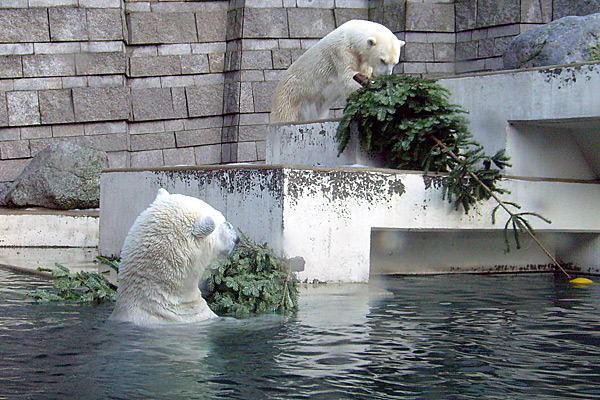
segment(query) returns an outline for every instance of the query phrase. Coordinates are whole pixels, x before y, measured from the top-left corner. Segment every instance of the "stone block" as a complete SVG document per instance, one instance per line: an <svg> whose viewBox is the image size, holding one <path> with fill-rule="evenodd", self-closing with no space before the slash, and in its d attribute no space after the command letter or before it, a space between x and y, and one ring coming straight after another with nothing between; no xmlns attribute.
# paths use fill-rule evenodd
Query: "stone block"
<svg viewBox="0 0 600 400"><path fill-rule="evenodd" d="M454 32L455 26L454 4L438 3L425 3L410 1L406 4L406 31L443 32Z"/></svg>
<svg viewBox="0 0 600 400"><path fill-rule="evenodd" d="M130 115L129 88L120 87L108 87L104 88L73 88L73 99L76 122L115 120L124 120L129 119Z"/></svg>
<svg viewBox="0 0 600 400"><path fill-rule="evenodd" d="M259 70L272 69L273 67L271 51L270 50L250 51L249 50L242 53L241 70Z"/></svg>
<svg viewBox="0 0 600 400"><path fill-rule="evenodd" d="M87 146L106 151L123 151L128 149L127 144L127 134L108 134L104 135L90 135L73 137L69 139L81 145L87 145Z"/></svg>
<svg viewBox="0 0 600 400"><path fill-rule="evenodd" d="M264 163L266 159L266 141L257 141L256 143L255 141L257 148L257 161L260 163ZM336 118L341 118L341 116L336 116Z"/></svg>
<svg viewBox="0 0 600 400"><path fill-rule="evenodd" d="M194 148L195 155L196 165L206 165L219 164L222 162L222 147L219 143L215 145L200 146Z"/></svg>
<svg viewBox="0 0 600 400"><path fill-rule="evenodd" d="M123 40L123 23L120 9L100 8L90 8L86 10L87 16L87 24L89 40L97 41L114 40Z"/></svg>
<svg viewBox="0 0 600 400"><path fill-rule="evenodd" d="M22 61L20 56L0 56L0 77L5 78L21 78L23 75L22 65Z"/></svg>
<svg viewBox="0 0 600 400"><path fill-rule="evenodd" d="M20 135L21 139L31 139L50 138L53 136L52 131L52 127L48 126L32 126L20 128ZM11 128L17 130L19 128ZM1 141L1 134L0 139Z"/></svg>
<svg viewBox="0 0 600 400"><path fill-rule="evenodd" d="M237 81L232 82L226 82L224 85L224 101L223 114L236 114L240 112L241 85L241 83Z"/></svg>
<svg viewBox="0 0 600 400"><path fill-rule="evenodd" d="M241 82L240 86L240 90L239 99L240 97L239 112L242 113L254 113L254 102L252 88L252 82Z"/></svg>
<svg viewBox="0 0 600 400"><path fill-rule="evenodd" d="M54 7L48 9L50 32L50 37L52 41L86 41L89 39L86 19L86 11L84 8L70 7Z"/></svg>
<svg viewBox="0 0 600 400"><path fill-rule="evenodd" d="M171 89L167 88L160 88L156 89L131 89L131 98L133 113L133 119L136 121L155 120L170 119L175 118L171 93Z"/></svg>
<svg viewBox="0 0 600 400"><path fill-rule="evenodd" d="M168 75L178 75L182 73L180 56L154 56L152 57L140 57L130 58L130 76L135 77L159 76Z"/></svg>
<svg viewBox="0 0 600 400"><path fill-rule="evenodd" d="M296 0L297 7L310 8L326 8L330 9L334 8L335 4L335 0Z"/></svg>
<svg viewBox="0 0 600 400"><path fill-rule="evenodd" d="M175 138L173 132L167 132L163 133L148 134L138 135L132 135L130 138L131 151L150 150L157 150L167 148L171 148L175 147Z"/></svg>
<svg viewBox="0 0 600 400"><path fill-rule="evenodd" d="M159 56L185 55L192 55L191 44L187 43L185 44L163 44L157 46L157 51Z"/></svg>
<svg viewBox="0 0 600 400"><path fill-rule="evenodd" d="M209 59L209 64L211 74L212 73L220 73L224 71L224 53L214 53L208 55Z"/></svg>
<svg viewBox="0 0 600 400"><path fill-rule="evenodd" d="M456 63L456 73L460 74L462 73L477 72L485 70L485 60L481 59L477 59L479 60L475 60L461 61Z"/></svg>
<svg viewBox="0 0 600 400"><path fill-rule="evenodd" d="M164 163L166 166L185 165L189 166L196 165L194 148L190 147L185 148L172 148L163 150L164 159Z"/></svg>
<svg viewBox="0 0 600 400"><path fill-rule="evenodd" d="M217 117L191 118L185 119L182 121L184 125L184 130L191 130L209 128L219 128L224 125L224 119L221 115Z"/></svg>
<svg viewBox="0 0 600 400"><path fill-rule="evenodd" d="M200 74L209 73L210 71L208 55L204 54L198 54L196 55L186 55L180 56L181 68L181 72L184 74Z"/></svg>
<svg viewBox="0 0 600 400"><path fill-rule="evenodd" d="M427 43L420 43L408 42L404 47L404 59L410 62L433 61L434 57L433 44Z"/></svg>
<svg viewBox="0 0 600 400"><path fill-rule="evenodd" d="M108 160L108 168L128 168L130 165L129 158L129 151L119 151L115 152L107 152Z"/></svg>
<svg viewBox="0 0 600 400"><path fill-rule="evenodd" d="M163 154L161 150L152 150L148 151L132 152L130 156L131 168L139 168L154 167L163 166L164 164Z"/></svg>
<svg viewBox="0 0 600 400"><path fill-rule="evenodd" d="M466 42L460 42L456 44L456 61L468 60L477 58L477 41L470 41Z"/></svg>
<svg viewBox="0 0 600 400"><path fill-rule="evenodd" d="M54 55L50 54L41 54L39 55L27 55L23 56L23 71L24 77L39 77L62 76L70 76L75 75L75 64L74 55L68 54L58 54Z"/></svg>
<svg viewBox="0 0 600 400"><path fill-rule="evenodd" d="M186 131L175 132L177 147L186 147L202 145L211 144L221 143L222 135L222 129L219 127L212 128L208 128Z"/></svg>
<svg viewBox="0 0 600 400"><path fill-rule="evenodd" d="M424 63L410 62L407 62L403 63L404 73L411 75L417 75L426 74L427 72L426 64Z"/></svg>
<svg viewBox="0 0 600 400"><path fill-rule="evenodd" d="M476 22L477 2L472 0L457 0L455 4L456 24L456 30L459 32L474 29L476 28Z"/></svg>
<svg viewBox="0 0 600 400"><path fill-rule="evenodd" d="M36 91L16 91L16 92L7 92L8 125L13 126L17 126L38 125L40 122L40 118L38 94Z"/></svg>
<svg viewBox="0 0 600 400"><path fill-rule="evenodd" d="M243 32L244 38L285 38L289 36L287 11L283 8L246 8L244 16Z"/></svg>
<svg viewBox="0 0 600 400"><path fill-rule="evenodd" d="M185 91L185 87L175 87L170 89L172 97L174 117L177 118L187 118L188 116L187 103Z"/></svg>
<svg viewBox="0 0 600 400"><path fill-rule="evenodd" d="M485 60L485 70L493 71L502 70L504 69L503 57L495 57L493 58L489 58Z"/></svg>
<svg viewBox="0 0 600 400"><path fill-rule="evenodd" d="M7 100L5 94L0 92L0 127L7 126L9 125L8 117ZM2 140L2 135L0 132L0 140Z"/></svg>
<svg viewBox="0 0 600 400"><path fill-rule="evenodd" d="M212 85L207 85L200 87L196 86L190 87L186 87L186 95L188 106L188 113L190 117L194 117L220 115L223 113L223 85L217 84Z"/></svg>
<svg viewBox="0 0 600 400"><path fill-rule="evenodd" d="M402 1L389 4L385 4L383 8L383 17L382 24L389 28L393 32L397 33L406 30L406 22L407 18L406 13L406 1Z"/></svg>
<svg viewBox="0 0 600 400"><path fill-rule="evenodd" d="M132 13L127 16L127 23L129 35L129 44L145 44L168 43L192 43L197 41L196 21L193 13Z"/></svg>
<svg viewBox="0 0 600 400"><path fill-rule="evenodd" d="M427 63L426 67L428 75L435 77L446 76L455 74L455 68L454 63Z"/></svg>
<svg viewBox="0 0 600 400"><path fill-rule="evenodd" d="M128 124L128 132L132 135L149 133L153 133L166 132L165 125L163 121L158 121L154 122L137 122Z"/></svg>
<svg viewBox="0 0 600 400"><path fill-rule="evenodd" d="M64 90L48 90L39 92L39 102L41 118L41 122L44 124L51 124L70 123L75 121L73 106L72 94L70 89L66 89Z"/></svg>
<svg viewBox="0 0 600 400"><path fill-rule="evenodd" d="M88 76L88 86L97 88L114 87L125 87L125 76L120 74L116 75L92 75Z"/></svg>
<svg viewBox="0 0 600 400"><path fill-rule="evenodd" d="M333 10L327 9L293 8L288 9L289 30L291 38L321 38L336 28Z"/></svg>
<svg viewBox="0 0 600 400"><path fill-rule="evenodd" d="M226 39L226 40L230 41L240 39L242 36L242 32L244 17L244 10L241 8L234 9L230 9L227 13Z"/></svg>
<svg viewBox="0 0 600 400"><path fill-rule="evenodd" d="M0 159L9 159L24 158L31 157L31 153L29 145L29 141L25 140L21 140L17 141L8 141L0 143Z"/></svg>
<svg viewBox="0 0 600 400"><path fill-rule="evenodd" d="M338 8L334 9L334 13L336 26L339 26L348 21L354 19L360 19L369 20L369 7L363 8Z"/></svg>
<svg viewBox="0 0 600 400"><path fill-rule="evenodd" d="M75 59L76 71L77 75L100 75L125 74L127 67L127 59L125 53L115 52L105 52L101 53L85 53L77 54Z"/></svg>
<svg viewBox="0 0 600 400"><path fill-rule="evenodd" d="M240 126L239 135L239 141L262 141L266 140L267 129L267 125L246 125Z"/></svg>
<svg viewBox="0 0 600 400"><path fill-rule="evenodd" d="M18 55L33 54L34 50L33 43L16 44L18 43L7 43L5 44L0 44L0 56L13 55Z"/></svg>
<svg viewBox="0 0 600 400"><path fill-rule="evenodd" d="M519 22L520 14L520 0L478 0L477 9L476 27L478 28L512 24Z"/></svg>
<svg viewBox="0 0 600 400"><path fill-rule="evenodd" d="M196 12L196 20L198 36L198 42L222 42L226 40L227 26L227 14L224 9L223 11L209 12Z"/></svg>
<svg viewBox="0 0 600 400"><path fill-rule="evenodd" d="M278 82L276 81L266 81L264 82L259 82L253 83L253 87L254 109L255 112L270 112L271 109L272 97L275 91L276 86Z"/></svg>
<svg viewBox="0 0 600 400"><path fill-rule="evenodd" d="M45 90L60 89L62 88L62 78L56 77L50 77L46 78L27 78L15 80L13 89L16 91Z"/></svg>
<svg viewBox="0 0 600 400"><path fill-rule="evenodd" d="M61 125L56 125L52 127L52 137L67 137L84 136L85 132L84 126L81 124L59 124Z"/></svg>
<svg viewBox="0 0 600 400"><path fill-rule="evenodd" d="M13 141L21 139L21 129L19 128L0 128L0 142L5 141ZM27 139L25 136L23 139Z"/></svg>
<svg viewBox="0 0 600 400"><path fill-rule="evenodd" d="M274 69L287 69L292 63L292 51L289 49L276 49L272 50L273 66Z"/></svg>
<svg viewBox="0 0 600 400"><path fill-rule="evenodd" d="M24 9L3 9L0 15L0 43L17 43L40 42L45 42L50 41L47 9L43 8L28 8Z"/></svg>
<svg viewBox="0 0 600 400"><path fill-rule="evenodd" d="M258 160L258 155L257 151L256 142L241 142L237 143L237 162L253 162Z"/></svg>
<svg viewBox="0 0 600 400"><path fill-rule="evenodd" d="M117 122L108 122L90 123L83 125L84 129L85 135L101 135L106 134L127 133L127 123L124 121L119 121Z"/></svg>
<svg viewBox="0 0 600 400"><path fill-rule="evenodd" d="M455 59L455 49L456 45L449 43L433 43L434 57L434 61L439 62L453 62Z"/></svg>

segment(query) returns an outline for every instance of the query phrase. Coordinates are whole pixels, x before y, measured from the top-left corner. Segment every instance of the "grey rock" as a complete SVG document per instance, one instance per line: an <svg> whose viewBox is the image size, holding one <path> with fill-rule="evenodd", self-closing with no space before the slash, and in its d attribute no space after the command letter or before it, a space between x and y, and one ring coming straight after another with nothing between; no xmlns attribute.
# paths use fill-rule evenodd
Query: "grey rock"
<svg viewBox="0 0 600 400"><path fill-rule="evenodd" d="M108 158L105 152L65 141L48 146L35 155L23 171L7 189L0 188L0 204L10 207L39 206L54 209L82 209L99 207L100 183L100 175L102 170L108 166Z"/></svg>
<svg viewBox="0 0 600 400"><path fill-rule="evenodd" d="M513 69L583 62L597 60L600 55L600 13L581 17L573 16L566 17L538 27L530 29L515 37L504 54L503 59L505 69Z"/></svg>

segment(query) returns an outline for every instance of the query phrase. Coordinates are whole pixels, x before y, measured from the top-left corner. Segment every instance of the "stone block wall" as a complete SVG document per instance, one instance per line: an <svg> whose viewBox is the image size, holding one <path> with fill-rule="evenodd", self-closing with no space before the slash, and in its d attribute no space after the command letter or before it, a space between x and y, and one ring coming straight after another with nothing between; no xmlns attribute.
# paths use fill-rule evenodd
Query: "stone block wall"
<svg viewBox="0 0 600 400"><path fill-rule="evenodd" d="M111 168L214 164L237 162L261 162L265 160L265 141L272 93L283 72L308 48L333 29L352 18L368 19L385 24L407 43L395 72L429 76L502 69L501 55L512 38L529 27L568 15L582 15L600 11L599 1L577 2L565 0L209 0L0 0L0 182L12 181L39 149L55 141L70 140L108 151ZM330 115L339 118L343 104L339 104Z"/></svg>

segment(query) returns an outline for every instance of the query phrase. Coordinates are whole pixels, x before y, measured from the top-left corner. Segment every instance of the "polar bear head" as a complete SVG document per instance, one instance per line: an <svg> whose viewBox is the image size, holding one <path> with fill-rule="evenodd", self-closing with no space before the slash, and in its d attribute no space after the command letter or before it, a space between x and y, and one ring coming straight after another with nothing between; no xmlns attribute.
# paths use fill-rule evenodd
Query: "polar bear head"
<svg viewBox="0 0 600 400"><path fill-rule="evenodd" d="M152 204L137 217L126 238L121 254L121 264L119 269L117 303L110 319L146 325L151 324L193 322L216 317L201 296L198 286L200 278L210 262L219 256L229 254L239 241L236 231L221 213L200 199L178 194L171 194L161 188Z"/></svg>
<svg viewBox="0 0 600 400"><path fill-rule="evenodd" d="M372 74L376 76L385 75L391 75L395 65L399 63L401 48L406 43L399 39L386 27L382 25L371 21L361 20L352 20L347 22L340 27L350 35L355 44L358 40L361 54L361 61L372 69Z"/></svg>

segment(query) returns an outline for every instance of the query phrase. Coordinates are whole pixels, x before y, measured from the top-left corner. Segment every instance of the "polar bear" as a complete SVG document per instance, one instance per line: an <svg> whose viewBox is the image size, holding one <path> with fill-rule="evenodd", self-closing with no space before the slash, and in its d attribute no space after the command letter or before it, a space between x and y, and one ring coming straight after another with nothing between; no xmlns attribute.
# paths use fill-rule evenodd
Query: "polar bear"
<svg viewBox="0 0 600 400"><path fill-rule="evenodd" d="M118 275L117 301L110 319L144 325L194 322L217 317L202 298L198 285L202 274L210 262L220 255L228 255L239 241L239 237L234 229L221 213L199 199L179 194L169 194L166 190L161 188L152 204L136 218L125 240L121 254L121 263Z"/></svg>
<svg viewBox="0 0 600 400"><path fill-rule="evenodd" d="M406 43L398 39L387 27L374 22L363 20L350 20L328 34L296 60L283 75L277 86L273 97L271 113L271 123L312 121L326 118L331 107L337 100L344 99L361 86L353 78L357 73L367 77L381 75L391 75L394 66L399 62L401 47Z"/></svg>

